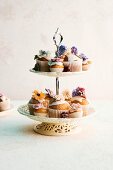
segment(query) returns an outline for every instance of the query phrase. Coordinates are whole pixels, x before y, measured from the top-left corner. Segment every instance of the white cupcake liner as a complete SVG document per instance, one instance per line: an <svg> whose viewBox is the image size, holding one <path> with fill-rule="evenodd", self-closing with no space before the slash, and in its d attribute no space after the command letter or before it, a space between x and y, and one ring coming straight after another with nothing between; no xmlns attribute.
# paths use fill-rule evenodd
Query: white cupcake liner
<svg viewBox="0 0 113 170"><path fill-rule="evenodd" d="M34 112L35 117L36 116L47 117L48 117L48 113L40 113Z"/></svg>
<svg viewBox="0 0 113 170"><path fill-rule="evenodd" d="M45 72L49 72L49 68L48 61L43 61L37 60L38 65L39 63L40 71Z"/></svg>
<svg viewBox="0 0 113 170"><path fill-rule="evenodd" d="M90 64L83 64L82 67L82 71L86 71L90 68Z"/></svg>
<svg viewBox="0 0 113 170"><path fill-rule="evenodd" d="M89 111L88 113L89 108L89 104L85 105L81 105L82 107L83 112L83 116L84 116L88 115Z"/></svg>
<svg viewBox="0 0 113 170"><path fill-rule="evenodd" d="M70 62L70 67L69 65L70 69L70 72L78 72L82 71L82 60L78 60L76 61Z"/></svg>
<svg viewBox="0 0 113 170"><path fill-rule="evenodd" d="M0 103L0 111L4 111L10 109L10 99L6 99L5 101L1 102Z"/></svg>
<svg viewBox="0 0 113 170"><path fill-rule="evenodd" d="M60 118L61 113L65 112L68 113L70 111L66 110L62 110L50 109L49 107L48 111L49 109L49 117L58 118Z"/></svg>
<svg viewBox="0 0 113 170"><path fill-rule="evenodd" d="M69 114L69 118L81 118L83 115L83 111L81 110L82 111L74 112Z"/></svg>
<svg viewBox="0 0 113 170"><path fill-rule="evenodd" d="M63 72L64 68L51 68L50 66L50 71L53 72Z"/></svg>

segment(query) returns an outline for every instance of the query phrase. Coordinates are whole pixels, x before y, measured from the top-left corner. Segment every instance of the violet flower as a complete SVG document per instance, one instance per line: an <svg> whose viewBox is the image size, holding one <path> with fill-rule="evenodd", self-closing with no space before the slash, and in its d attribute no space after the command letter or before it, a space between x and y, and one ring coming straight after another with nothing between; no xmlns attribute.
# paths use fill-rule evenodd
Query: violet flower
<svg viewBox="0 0 113 170"><path fill-rule="evenodd" d="M72 91L72 97L79 96L86 98L85 93L85 89L80 87L78 87Z"/></svg>
<svg viewBox="0 0 113 170"><path fill-rule="evenodd" d="M71 49L71 53L75 55L77 55L78 51L76 47L74 45Z"/></svg>
<svg viewBox="0 0 113 170"><path fill-rule="evenodd" d="M85 56L86 55L82 53L78 56L84 61L88 59L88 58L89 57Z"/></svg>
<svg viewBox="0 0 113 170"><path fill-rule="evenodd" d="M58 52L58 56L60 56L64 54L67 49L67 47L63 45L61 45L60 47L59 45Z"/></svg>

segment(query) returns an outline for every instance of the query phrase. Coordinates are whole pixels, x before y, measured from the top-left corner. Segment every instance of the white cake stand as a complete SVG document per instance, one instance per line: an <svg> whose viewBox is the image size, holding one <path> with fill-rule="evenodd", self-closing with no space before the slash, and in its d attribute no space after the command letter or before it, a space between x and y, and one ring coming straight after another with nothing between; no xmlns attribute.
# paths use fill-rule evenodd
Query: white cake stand
<svg viewBox="0 0 113 170"><path fill-rule="evenodd" d="M94 115L95 111L93 107L90 107L88 111L88 115L81 118L52 118L40 116L31 115L28 108L28 105L23 105L18 108L18 112L23 115L28 117L28 118L32 119L36 121L43 122L39 124L37 124L34 128L35 132L36 132L43 135L54 136L68 135L73 133L74 132L78 131L78 127L79 128L82 121L88 120L88 118L92 117Z"/></svg>
<svg viewBox="0 0 113 170"><path fill-rule="evenodd" d="M85 120L93 115L95 111L93 107L90 107L88 111L88 115L81 118L53 118L38 116L31 115L29 112L28 106L27 105L23 105L18 108L18 112L21 114L26 116L36 121L42 122L42 123L35 126L34 128L35 132L36 132L43 135L58 135L66 135L71 133L76 130L77 130L77 127L80 127L80 124L82 120ZM87 71L75 72L58 72L60 73L54 72L45 72L35 71L32 69L30 69L30 72L36 73L36 74L45 76L56 77L56 93L58 96L59 92L59 77L62 77L76 75L76 76L87 73Z"/></svg>

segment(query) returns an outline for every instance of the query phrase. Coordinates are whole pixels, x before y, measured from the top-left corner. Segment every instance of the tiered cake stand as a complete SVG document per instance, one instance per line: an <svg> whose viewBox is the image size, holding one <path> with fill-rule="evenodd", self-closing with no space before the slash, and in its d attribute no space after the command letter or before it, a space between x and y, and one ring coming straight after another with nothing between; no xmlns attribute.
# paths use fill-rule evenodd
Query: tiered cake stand
<svg viewBox="0 0 113 170"><path fill-rule="evenodd" d="M28 117L36 121L43 122L40 124L39 122L34 128L35 132L39 133L39 134L52 136L55 135L55 136L66 135L77 132L79 132L80 128L80 126L81 122L86 120L92 116L94 115L95 111L93 107L91 106L89 107L88 112L89 112L88 115L81 118L52 118L39 116L31 115L29 112L28 106L27 105L23 105L18 108L18 112L23 115ZM85 74L86 72L87 71L77 72L63 72L59 73L53 72L40 72L32 70L29 70L32 72L40 75L47 76L56 77L56 94L59 94L59 77L63 77L72 75L76 75Z"/></svg>

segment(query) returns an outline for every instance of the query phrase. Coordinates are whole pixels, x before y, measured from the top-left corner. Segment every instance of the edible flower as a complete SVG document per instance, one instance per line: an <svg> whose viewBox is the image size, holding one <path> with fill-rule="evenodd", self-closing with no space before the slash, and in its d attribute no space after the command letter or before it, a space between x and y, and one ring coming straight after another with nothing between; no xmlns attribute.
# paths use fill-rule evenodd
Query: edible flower
<svg viewBox="0 0 113 170"><path fill-rule="evenodd" d="M37 90L34 90L32 97L33 99L38 100L43 100L45 98L45 94Z"/></svg>
<svg viewBox="0 0 113 170"><path fill-rule="evenodd" d="M79 96L86 98L85 91L85 89L80 87L78 87L72 91L72 97Z"/></svg>
<svg viewBox="0 0 113 170"><path fill-rule="evenodd" d="M72 96L70 91L67 89L62 92L62 93L65 99L67 100L71 99Z"/></svg>

